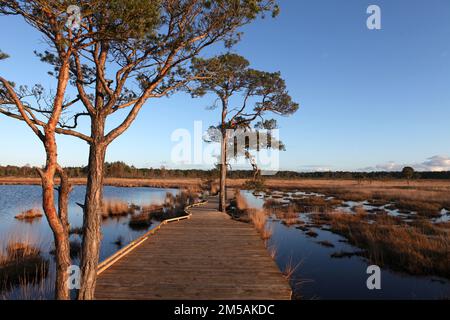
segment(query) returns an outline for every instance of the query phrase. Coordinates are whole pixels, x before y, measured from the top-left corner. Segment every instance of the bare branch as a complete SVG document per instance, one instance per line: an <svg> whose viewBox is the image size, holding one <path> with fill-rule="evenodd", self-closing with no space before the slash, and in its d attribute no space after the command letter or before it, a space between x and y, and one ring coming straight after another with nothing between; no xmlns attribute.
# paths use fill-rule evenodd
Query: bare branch
<svg viewBox="0 0 450 320"><path fill-rule="evenodd" d="M33 120L28 117L25 107L16 93L14 89L8 81L2 77L0 77L0 81L6 90L10 98L14 103L14 104L17 108L18 109L21 116L22 120L26 122L27 124L32 130L39 138L42 141L44 141L44 136L43 134L36 125L33 121ZM4 111L0 109L0 112Z"/></svg>
<svg viewBox="0 0 450 320"><path fill-rule="evenodd" d="M60 128L56 128L55 131L56 133L65 135L72 136L79 138L89 143L93 142L92 141L91 137L85 135L79 132L74 131ZM0 107L0 113L14 119L26 122L25 118L18 114L13 113L2 109ZM31 121L32 125L37 126L44 128L47 124L42 121L38 120L36 121L28 119Z"/></svg>

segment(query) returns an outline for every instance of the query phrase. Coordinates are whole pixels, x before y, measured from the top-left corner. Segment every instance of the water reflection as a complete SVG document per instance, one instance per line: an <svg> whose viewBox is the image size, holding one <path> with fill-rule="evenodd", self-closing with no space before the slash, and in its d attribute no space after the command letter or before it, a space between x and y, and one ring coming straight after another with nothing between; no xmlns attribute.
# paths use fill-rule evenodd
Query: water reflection
<svg viewBox="0 0 450 320"><path fill-rule="evenodd" d="M392 271L386 268L382 270L382 290L376 291L367 290L366 282L368 277L366 273L369 262L360 256L355 255L338 259L330 257L336 252L359 252L359 249L347 243L346 239L318 226L307 228L317 235L309 234L298 225L287 226L276 219L270 218L268 227L273 230L273 235L268 244L269 252L275 252L275 259L281 270L293 270L291 284L294 288L294 293L297 298L312 299L442 299L450 297L450 282L445 279L433 277L418 277ZM242 191L249 205L254 208L262 208L265 201L263 196L255 196L250 192ZM298 215L303 221L308 221L308 215Z"/></svg>
<svg viewBox="0 0 450 320"><path fill-rule="evenodd" d="M13 218L18 214L33 208L41 208L41 186L0 186L0 250L5 252L7 245L12 242L29 243L39 247L41 258L50 263L45 280L39 279L29 279L7 292L0 290L0 299L53 299L54 267L54 253L52 233L45 218L34 220L26 223ZM132 214L118 217L104 219L102 227L102 241L100 255L100 260L104 260L129 243L159 225L159 221L154 220L150 221L146 228L130 228L129 224ZM179 193L178 189L135 188L105 187L104 192L105 200L123 201L131 206L139 207L153 205L161 205L165 201L167 193L174 195ZM81 231L83 212L77 203L84 203L85 186L75 186L70 196L69 211L69 218L71 226L71 254L74 264L78 264L81 247Z"/></svg>

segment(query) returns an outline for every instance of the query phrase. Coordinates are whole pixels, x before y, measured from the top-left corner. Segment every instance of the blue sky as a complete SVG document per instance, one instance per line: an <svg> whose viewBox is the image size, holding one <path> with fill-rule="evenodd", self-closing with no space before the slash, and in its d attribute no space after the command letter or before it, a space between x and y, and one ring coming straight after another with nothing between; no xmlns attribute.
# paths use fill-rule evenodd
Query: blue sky
<svg viewBox="0 0 450 320"><path fill-rule="evenodd" d="M301 107L295 116L279 119L281 137L288 149L281 156L281 168L292 170L323 170L396 169L407 164L423 170L450 169L450 2L446 0L345 0L311 0L307 1L281 0L281 15L275 19L260 20L245 28L242 42L233 50L251 61L252 67L268 71L281 71L291 94ZM212 103L210 99L192 99L183 93L169 98L149 101L130 130L112 144L107 155L108 162L120 160L141 167L177 166L171 162L171 151L174 145L170 136L175 129L184 128L193 131L194 121L202 120L206 127L219 121L219 111L207 111L204 107ZM32 84L40 81L47 87L54 88L54 82L45 75L48 67L38 61L32 51L46 48L41 36L17 17L0 17L0 48L12 57L0 63L0 74L19 84ZM39 165L44 164L44 154L41 146L27 127L22 123L0 116L0 164ZM59 154L62 165L85 165L88 157L87 144L70 137L61 137ZM382 12L382 30L368 30L366 26L366 8L372 4L380 5ZM206 54L210 55L218 52L209 50Z"/></svg>

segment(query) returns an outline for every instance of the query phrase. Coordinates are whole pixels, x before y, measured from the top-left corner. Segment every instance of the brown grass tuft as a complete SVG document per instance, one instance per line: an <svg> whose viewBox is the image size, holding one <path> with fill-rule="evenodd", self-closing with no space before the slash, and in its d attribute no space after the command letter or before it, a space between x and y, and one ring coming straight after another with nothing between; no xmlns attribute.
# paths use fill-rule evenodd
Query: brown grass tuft
<svg viewBox="0 0 450 320"><path fill-rule="evenodd" d="M295 272L298 270L301 265L302 265L303 261L301 261L295 265L294 266L293 262L291 257L289 261L285 266L283 271L283 275L290 281L292 281L294 277Z"/></svg>
<svg viewBox="0 0 450 320"><path fill-rule="evenodd" d="M296 206L297 210L301 212L326 212L336 207L337 206L342 204L342 200L332 199L326 199L325 197L315 196L310 196L301 198L296 198L292 201Z"/></svg>
<svg viewBox="0 0 450 320"><path fill-rule="evenodd" d="M395 203L395 207L400 210L412 211L417 212L418 215L426 217L436 217L440 216L440 212L443 207L440 203L437 202L413 200L400 200Z"/></svg>
<svg viewBox="0 0 450 320"><path fill-rule="evenodd" d="M273 211L278 220L279 219L282 220L282 223L288 226L299 224L302 222L299 218L299 216L296 210L296 206L291 205L287 206L278 208Z"/></svg>
<svg viewBox="0 0 450 320"><path fill-rule="evenodd" d="M119 200L109 200L103 202L103 210L102 217L105 219L110 218L127 216L135 211L134 210L127 202L126 202Z"/></svg>
<svg viewBox="0 0 450 320"><path fill-rule="evenodd" d="M161 205L151 204L152 205L147 205L142 207L141 210L142 213L146 213L150 214L162 211L164 207L165 206Z"/></svg>
<svg viewBox="0 0 450 320"><path fill-rule="evenodd" d="M214 196L218 194L220 190L220 185L218 181L219 180L207 179L209 180L204 180L201 185L200 188L202 190L209 193L209 195Z"/></svg>
<svg viewBox="0 0 450 320"><path fill-rule="evenodd" d="M236 206L238 210L243 211L247 210L249 207L247 201L243 195L241 194L239 190L238 190L235 195Z"/></svg>
<svg viewBox="0 0 450 320"><path fill-rule="evenodd" d="M40 249L28 240L20 241L10 240L6 246L3 253L0 254L0 289L8 289L14 286L22 283L28 279L41 279L47 277L49 265L48 261L42 258Z"/></svg>
<svg viewBox="0 0 450 320"><path fill-rule="evenodd" d="M449 231L425 221L417 221L410 225L397 218L388 216L375 216L368 219L366 215L353 215L336 212L325 215L333 231L344 236L353 244L368 251L366 257L376 264L389 266L394 269L417 275L436 275L450 278L450 262L448 254L450 250L450 236Z"/></svg>
<svg viewBox="0 0 450 320"><path fill-rule="evenodd" d="M272 230L267 227L267 213L265 210L259 209L248 209L248 214L251 221L255 228L258 232L263 240L265 241L269 239L272 235Z"/></svg>
<svg viewBox="0 0 450 320"><path fill-rule="evenodd" d="M147 230L152 224L151 217L149 213L143 213L132 216L129 222L129 227L133 230L139 231L143 230Z"/></svg>
<svg viewBox="0 0 450 320"><path fill-rule="evenodd" d="M404 211L413 211L417 212L419 216L428 217L434 217L439 216L441 209L450 209L450 184L448 180L420 180L412 182L406 186L405 181L399 180L372 181L369 183L358 183L352 180L328 180L324 179L280 180L272 179L267 182L271 187L290 189L300 189L304 191L312 191L339 199L349 201L362 201L369 200L378 207L384 204L393 203L392 209L398 209ZM327 199L316 198L312 200L307 200L295 198L294 200L298 203L300 209L308 210L311 207L318 209L322 213L328 211L321 209L327 206L329 210L337 205L323 202Z"/></svg>
<svg viewBox="0 0 450 320"><path fill-rule="evenodd" d="M31 221L35 219L39 219L43 217L42 211L36 208L34 208L23 212L15 217L15 219L25 221Z"/></svg>

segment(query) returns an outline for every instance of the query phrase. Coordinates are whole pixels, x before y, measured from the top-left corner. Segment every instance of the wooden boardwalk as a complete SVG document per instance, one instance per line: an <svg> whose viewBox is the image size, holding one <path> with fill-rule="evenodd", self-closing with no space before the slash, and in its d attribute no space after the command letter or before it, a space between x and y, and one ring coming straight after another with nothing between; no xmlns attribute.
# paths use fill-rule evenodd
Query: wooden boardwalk
<svg viewBox="0 0 450 320"><path fill-rule="evenodd" d="M244 299L280 300L291 298L291 289L287 281L269 255L260 237L252 226L232 220L229 216L217 211L218 202L217 198L211 198L207 205L190 209L191 219L164 225L160 230L106 270L99 277L96 289L96 299L142 300L157 299L190 300L221 300Z"/></svg>

